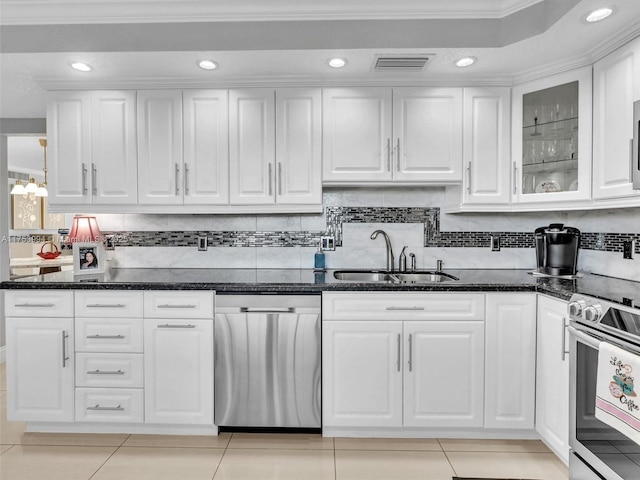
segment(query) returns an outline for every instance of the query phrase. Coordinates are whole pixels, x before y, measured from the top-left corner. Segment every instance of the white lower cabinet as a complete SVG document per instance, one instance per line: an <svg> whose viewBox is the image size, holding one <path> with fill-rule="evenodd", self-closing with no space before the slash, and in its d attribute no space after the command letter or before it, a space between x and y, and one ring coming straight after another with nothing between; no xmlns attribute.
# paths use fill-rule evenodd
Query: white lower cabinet
<svg viewBox="0 0 640 480"><path fill-rule="evenodd" d="M538 295L537 344L536 418L535 427L542 440L566 463L568 464L569 452L569 355L567 326L568 322L567 302L554 298Z"/></svg>
<svg viewBox="0 0 640 480"><path fill-rule="evenodd" d="M144 383L145 397L145 423L154 424L213 425L213 371L213 293L208 291L204 292L155 292L145 292L145 312L162 318L145 318L144 325L145 379Z"/></svg>
<svg viewBox="0 0 640 480"><path fill-rule="evenodd" d="M485 401L484 424L486 428L517 429L533 429L535 413L536 343L536 293L487 293L485 328Z"/></svg>
<svg viewBox="0 0 640 480"><path fill-rule="evenodd" d="M482 427L484 402L484 294L398 293L389 294L340 292L323 294L323 427L401 427L464 428Z"/></svg>

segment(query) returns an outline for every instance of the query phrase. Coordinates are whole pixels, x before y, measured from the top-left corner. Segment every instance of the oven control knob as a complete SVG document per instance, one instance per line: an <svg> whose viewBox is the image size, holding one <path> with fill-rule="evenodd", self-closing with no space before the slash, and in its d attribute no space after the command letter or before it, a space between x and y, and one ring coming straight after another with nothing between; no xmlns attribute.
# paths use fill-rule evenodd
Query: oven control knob
<svg viewBox="0 0 640 480"><path fill-rule="evenodd" d="M584 319L588 321L595 322L599 320L601 316L602 312L602 307L597 304L584 307L583 314Z"/></svg>
<svg viewBox="0 0 640 480"><path fill-rule="evenodd" d="M575 300L577 301L573 301L568 304L568 312L570 316L581 316L584 308L585 308L586 304L587 303L583 300Z"/></svg>

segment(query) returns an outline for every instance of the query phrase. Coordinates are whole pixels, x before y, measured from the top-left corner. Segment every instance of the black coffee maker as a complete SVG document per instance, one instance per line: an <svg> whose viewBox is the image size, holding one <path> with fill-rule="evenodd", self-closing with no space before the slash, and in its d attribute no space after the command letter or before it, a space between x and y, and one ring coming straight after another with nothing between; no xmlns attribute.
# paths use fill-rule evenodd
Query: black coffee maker
<svg viewBox="0 0 640 480"><path fill-rule="evenodd" d="M570 276L577 274L577 268L578 250L580 238L580 231L572 227L566 227L562 224L551 224L547 226L535 229L535 234L537 265L537 272L541 274L556 276Z"/></svg>

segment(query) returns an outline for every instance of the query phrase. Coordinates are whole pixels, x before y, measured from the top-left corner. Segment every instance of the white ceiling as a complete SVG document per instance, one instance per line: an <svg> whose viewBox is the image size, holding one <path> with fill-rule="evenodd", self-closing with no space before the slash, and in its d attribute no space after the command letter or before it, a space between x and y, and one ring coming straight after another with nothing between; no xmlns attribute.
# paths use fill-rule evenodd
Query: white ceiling
<svg viewBox="0 0 640 480"><path fill-rule="evenodd" d="M24 118L45 117L46 90L75 88L226 87L266 84L347 85L351 84L508 85L549 72L590 63L613 48L640 34L640 0L608 0L616 13L599 24L588 24L582 19L587 12L602 4L602 0L384 0L229 0L102 0L0 0L0 118ZM415 54L433 54L425 70L415 73L374 72L371 67L377 54ZM326 67L326 60L339 54L350 61L345 69L333 70ZM477 64L464 70L454 66L452 61L464 55L478 56ZM213 71L200 71L195 62L202 58L213 58L221 67ZM68 68L68 61L84 61L95 67L91 73L80 73Z"/></svg>

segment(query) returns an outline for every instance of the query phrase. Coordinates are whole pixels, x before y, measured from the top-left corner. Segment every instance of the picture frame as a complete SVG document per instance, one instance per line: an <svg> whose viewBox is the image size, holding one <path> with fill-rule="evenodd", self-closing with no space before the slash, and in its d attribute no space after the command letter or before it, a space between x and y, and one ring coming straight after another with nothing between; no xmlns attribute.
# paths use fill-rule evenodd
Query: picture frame
<svg viewBox="0 0 640 480"><path fill-rule="evenodd" d="M100 242L77 242L73 244L73 255L74 275L97 274L104 273L105 269L106 256L103 244Z"/></svg>

